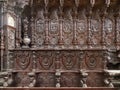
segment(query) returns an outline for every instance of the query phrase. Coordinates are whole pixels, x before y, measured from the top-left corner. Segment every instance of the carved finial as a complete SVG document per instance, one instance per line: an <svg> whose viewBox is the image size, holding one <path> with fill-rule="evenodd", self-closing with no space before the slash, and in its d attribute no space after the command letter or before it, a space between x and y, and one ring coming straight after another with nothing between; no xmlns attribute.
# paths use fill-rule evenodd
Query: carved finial
<svg viewBox="0 0 120 90"><path fill-rule="evenodd" d="M110 4L110 0L106 0L105 2L107 6L108 8Z"/></svg>
<svg viewBox="0 0 120 90"><path fill-rule="evenodd" d="M95 2L95 0L90 0L90 3L92 7L94 6Z"/></svg>
<svg viewBox="0 0 120 90"><path fill-rule="evenodd" d="M79 0L75 0L75 4L77 8L79 5Z"/></svg>
<svg viewBox="0 0 120 90"><path fill-rule="evenodd" d="M45 6L46 8L48 6L49 0L44 0Z"/></svg>
<svg viewBox="0 0 120 90"><path fill-rule="evenodd" d="M52 11L51 16L50 18L53 19L58 20L57 10L56 9Z"/></svg>
<svg viewBox="0 0 120 90"><path fill-rule="evenodd" d="M64 4L64 0L60 0L60 5L62 8Z"/></svg>

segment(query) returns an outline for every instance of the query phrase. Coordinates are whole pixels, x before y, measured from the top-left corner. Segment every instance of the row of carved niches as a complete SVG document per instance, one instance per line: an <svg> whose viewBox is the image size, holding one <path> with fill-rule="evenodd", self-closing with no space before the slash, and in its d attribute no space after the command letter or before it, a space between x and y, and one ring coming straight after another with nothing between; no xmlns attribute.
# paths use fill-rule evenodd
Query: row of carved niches
<svg viewBox="0 0 120 90"><path fill-rule="evenodd" d="M38 17L34 18L34 25L32 25L33 32L32 33L32 43L35 47L39 48L43 48L47 45L49 47L45 47L48 48L64 48L66 49L71 48L75 49L73 48L113 48L117 47L119 50L120 42L120 29L119 31L120 25L120 17L118 16L115 17L114 12L110 11L105 15L101 14L100 10L95 10L90 16L87 12L89 11L83 10L79 11L76 16L73 16L73 11L70 9L68 9L64 11L64 16L63 14L61 18L59 15L59 11L57 9L50 11L50 16L47 17L43 14L46 13L42 9L37 12L37 16Z"/></svg>
<svg viewBox="0 0 120 90"><path fill-rule="evenodd" d="M45 50L41 51L37 50L36 51L28 50L15 50L10 52L10 58L8 68L11 68L13 70L32 71L31 70L35 69L39 71L40 70L49 70L53 71L57 69L66 70L78 70L82 69L89 70L100 70L100 71L106 68L106 62L108 58L106 52L107 51L97 50L86 50L82 51L78 50L65 50L61 51Z"/></svg>

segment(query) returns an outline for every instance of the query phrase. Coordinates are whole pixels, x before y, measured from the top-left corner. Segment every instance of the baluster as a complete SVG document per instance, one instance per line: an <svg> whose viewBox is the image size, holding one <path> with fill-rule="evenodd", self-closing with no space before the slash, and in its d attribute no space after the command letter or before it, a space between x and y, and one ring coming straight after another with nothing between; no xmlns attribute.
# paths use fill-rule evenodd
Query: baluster
<svg viewBox="0 0 120 90"><path fill-rule="evenodd" d="M59 69L57 69L55 73L56 79L56 87L60 87L61 86L60 83L60 79L61 73Z"/></svg>

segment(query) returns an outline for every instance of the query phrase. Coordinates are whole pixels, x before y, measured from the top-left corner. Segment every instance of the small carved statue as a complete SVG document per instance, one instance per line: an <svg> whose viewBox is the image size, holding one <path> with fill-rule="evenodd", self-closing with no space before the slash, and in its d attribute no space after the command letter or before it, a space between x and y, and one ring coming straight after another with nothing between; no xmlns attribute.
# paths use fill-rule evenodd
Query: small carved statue
<svg viewBox="0 0 120 90"><path fill-rule="evenodd" d="M29 87L34 87L36 83L35 74L36 73L32 72L28 74L29 76L29 78L30 82Z"/></svg>
<svg viewBox="0 0 120 90"><path fill-rule="evenodd" d="M107 86L110 87L114 87L111 81L112 80L106 79L104 81Z"/></svg>
<svg viewBox="0 0 120 90"><path fill-rule="evenodd" d="M80 81L80 82L82 86L83 87L87 87L86 81L88 74L88 73L82 70L80 70L80 71L82 78Z"/></svg>
<svg viewBox="0 0 120 90"><path fill-rule="evenodd" d="M4 79L3 86L6 87L11 86L13 82L12 76L11 73L5 72L4 75Z"/></svg>

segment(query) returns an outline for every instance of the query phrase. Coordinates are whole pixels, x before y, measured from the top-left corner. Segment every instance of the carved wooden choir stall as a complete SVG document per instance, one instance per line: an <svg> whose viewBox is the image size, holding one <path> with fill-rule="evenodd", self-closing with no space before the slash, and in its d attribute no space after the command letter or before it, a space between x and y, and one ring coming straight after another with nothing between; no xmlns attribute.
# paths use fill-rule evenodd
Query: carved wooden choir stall
<svg viewBox="0 0 120 90"><path fill-rule="evenodd" d="M3 52L4 56L1 60L1 69L3 69L0 74L1 81L3 87L29 87L31 88L36 87L40 88L45 87L53 87L54 90L56 87L60 88L65 87L69 87L73 88L72 90L76 88L80 90L83 86L85 88L94 87L105 88L109 90L117 90L113 87L120 87L120 55L120 0L27 0L28 2L23 8L21 16L19 20L17 18L17 28L12 30L1 30L1 44L3 39L4 51L1 47L1 52ZM8 36L4 37L3 38L2 33L7 33ZM6 26L6 28L11 28L10 26Z"/></svg>

